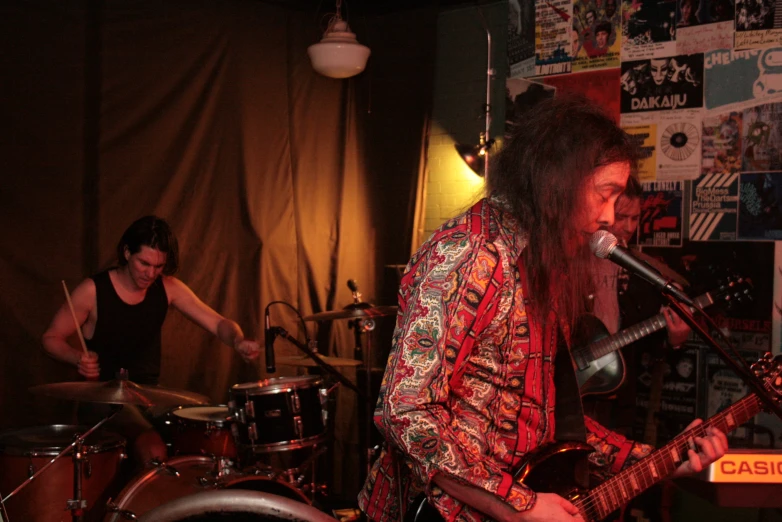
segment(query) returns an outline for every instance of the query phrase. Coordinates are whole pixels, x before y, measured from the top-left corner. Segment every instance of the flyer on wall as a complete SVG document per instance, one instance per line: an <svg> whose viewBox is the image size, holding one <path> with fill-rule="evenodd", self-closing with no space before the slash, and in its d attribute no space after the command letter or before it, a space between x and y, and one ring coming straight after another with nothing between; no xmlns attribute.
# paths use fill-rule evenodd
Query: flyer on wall
<svg viewBox="0 0 782 522"><path fill-rule="evenodd" d="M675 30L676 0L624 0L622 11L623 20L621 57L622 61L645 59L654 57L671 56L676 54Z"/></svg>
<svg viewBox="0 0 782 522"><path fill-rule="evenodd" d="M687 54L703 52L713 49L729 49L733 47L735 9L731 0L698 0L696 1L681 1L678 6L676 20L676 46L678 54Z"/></svg>
<svg viewBox="0 0 782 522"><path fill-rule="evenodd" d="M643 188L638 234L638 245L643 246L670 247L678 247L682 246L683 222L683 181L657 181L642 184Z"/></svg>
<svg viewBox="0 0 782 522"><path fill-rule="evenodd" d="M571 44L572 72L619 67L620 61L621 39L621 13L616 0L606 0L597 5L592 1L574 0L573 7L573 23L571 27Z"/></svg>
<svg viewBox="0 0 782 522"><path fill-rule="evenodd" d="M508 23L507 46L508 62L510 70L510 78L523 78L535 75L535 6L530 1L508 0Z"/></svg>
<svg viewBox="0 0 782 522"><path fill-rule="evenodd" d="M643 60L623 62L621 68L621 90L620 94L621 112L626 113L703 107L703 72L704 54L699 54L659 57Z"/></svg>
<svg viewBox="0 0 782 522"><path fill-rule="evenodd" d="M708 51L704 56L704 74L705 106L709 109L722 107L726 110L736 110L744 107L733 107L733 104L752 101L761 102L782 97L782 46L766 49L753 49L741 51L727 49Z"/></svg>
<svg viewBox="0 0 782 522"><path fill-rule="evenodd" d="M535 27L535 76L541 76L569 73L571 72L572 32L572 0L536 0L535 5L536 22Z"/></svg>

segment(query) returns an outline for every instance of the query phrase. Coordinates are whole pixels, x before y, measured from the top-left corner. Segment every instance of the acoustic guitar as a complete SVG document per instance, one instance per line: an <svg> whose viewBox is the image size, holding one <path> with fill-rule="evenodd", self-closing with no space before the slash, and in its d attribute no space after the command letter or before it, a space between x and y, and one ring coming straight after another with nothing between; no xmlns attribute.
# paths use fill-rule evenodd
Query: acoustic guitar
<svg viewBox="0 0 782 522"><path fill-rule="evenodd" d="M661 313L609 336L604 324L596 316L586 315L579 318L574 339L584 339L587 345L575 348L571 352L576 368L576 375L582 395L613 393L620 387L624 380L625 362L620 349L666 327L665 316ZM739 277L727 279L721 286L694 299L694 303L700 308L705 308L719 303L731 305L749 300L751 285L750 281Z"/></svg>

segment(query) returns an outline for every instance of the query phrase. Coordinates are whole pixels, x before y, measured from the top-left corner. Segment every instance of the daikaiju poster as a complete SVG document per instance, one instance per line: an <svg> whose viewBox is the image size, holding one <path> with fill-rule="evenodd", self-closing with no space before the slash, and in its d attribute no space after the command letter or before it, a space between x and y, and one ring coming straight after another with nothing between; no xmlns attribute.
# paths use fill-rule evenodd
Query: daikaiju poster
<svg viewBox="0 0 782 522"><path fill-rule="evenodd" d="M622 113L693 108L703 107L703 54L693 54L653 58L645 60L623 62L621 68L621 91L620 96Z"/></svg>

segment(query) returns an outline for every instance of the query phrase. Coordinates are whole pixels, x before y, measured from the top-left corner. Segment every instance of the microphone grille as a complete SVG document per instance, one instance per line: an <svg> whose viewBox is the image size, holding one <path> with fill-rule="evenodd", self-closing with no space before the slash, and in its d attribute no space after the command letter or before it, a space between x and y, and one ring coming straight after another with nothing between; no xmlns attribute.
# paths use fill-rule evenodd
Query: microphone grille
<svg viewBox="0 0 782 522"><path fill-rule="evenodd" d="M617 238L609 232L605 230L599 230L593 234L590 240L590 249L595 256L602 259L606 259L617 244Z"/></svg>

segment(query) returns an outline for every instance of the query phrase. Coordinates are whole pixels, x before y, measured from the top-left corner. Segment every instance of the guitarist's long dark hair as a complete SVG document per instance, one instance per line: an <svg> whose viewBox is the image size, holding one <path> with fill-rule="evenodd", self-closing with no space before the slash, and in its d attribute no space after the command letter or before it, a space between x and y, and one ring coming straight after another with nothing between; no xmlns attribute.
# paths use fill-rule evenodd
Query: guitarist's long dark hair
<svg viewBox="0 0 782 522"><path fill-rule="evenodd" d="M521 114L511 134L498 155L487 181L487 191L491 195L500 197L528 235L528 246L523 254L531 292L527 292L541 311L554 308L562 320L572 325L576 317L587 309L587 298L592 286L588 245L581 243L577 252L572 252L573 239L582 233L576 229L575 222L580 213L586 211L584 200L585 184L597 168L619 162L629 163L634 176L637 156L636 149L628 135L621 129L598 107L581 97L559 96L539 102Z"/></svg>

